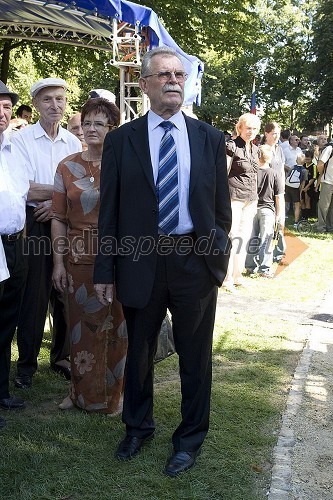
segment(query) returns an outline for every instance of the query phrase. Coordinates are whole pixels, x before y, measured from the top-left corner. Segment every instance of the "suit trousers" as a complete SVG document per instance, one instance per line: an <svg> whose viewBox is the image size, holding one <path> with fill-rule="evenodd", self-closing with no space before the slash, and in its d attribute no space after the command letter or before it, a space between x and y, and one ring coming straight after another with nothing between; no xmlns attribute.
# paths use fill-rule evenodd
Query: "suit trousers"
<svg viewBox="0 0 333 500"><path fill-rule="evenodd" d="M52 270L53 266L51 238L51 222L40 223L35 221L33 207L27 207L27 227L26 250L28 257L28 275L17 330L17 339L19 355L17 366L18 375L25 375L32 376L38 368L37 360L42 342L49 301L51 301L53 313L52 343L50 356L52 364L69 356L69 347L65 306L59 293L52 288Z"/></svg>
<svg viewBox="0 0 333 500"><path fill-rule="evenodd" d="M19 314L27 272L27 260L23 253L23 239L7 243L3 237L3 242L8 268L10 273L10 277L0 284L0 315L1 319L0 326L0 399L9 398L9 379L11 355L11 343L14 336Z"/></svg>
<svg viewBox="0 0 333 500"><path fill-rule="evenodd" d="M151 434L155 428L153 416L153 380L154 360L159 330L168 308L171 313L176 351L179 357L179 367L182 399L181 406L182 419L172 438L174 449L178 451L198 451L208 431L210 406L212 361L212 338L215 316L217 290L203 256L191 249L189 255L180 255L175 249L168 255L158 255L153 288L149 302L143 309L123 307L127 323L129 344L128 349L124 400L123 421L126 425L128 436L145 437Z"/></svg>

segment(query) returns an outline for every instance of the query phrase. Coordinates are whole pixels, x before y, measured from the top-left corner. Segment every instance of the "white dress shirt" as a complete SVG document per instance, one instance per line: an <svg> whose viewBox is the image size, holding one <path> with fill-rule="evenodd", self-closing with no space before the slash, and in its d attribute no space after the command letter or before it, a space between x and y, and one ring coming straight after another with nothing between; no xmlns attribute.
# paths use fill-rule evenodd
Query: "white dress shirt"
<svg viewBox="0 0 333 500"><path fill-rule="evenodd" d="M290 146L288 139L287 141L280 141L279 139L278 143L281 147L283 150L287 147Z"/></svg>
<svg viewBox="0 0 333 500"><path fill-rule="evenodd" d="M181 111L180 111L167 120L173 123L174 127L170 130L174 139L177 153L178 169L179 214L179 223L175 231L172 232L175 234L185 234L193 231L193 224L189 210L189 189L190 179L191 161L189 141L185 119ZM158 125L165 120L151 110L148 111L148 130L150 154L153 170L154 181L156 185L158 175L160 142L164 134L164 129Z"/></svg>
<svg viewBox="0 0 333 500"><path fill-rule="evenodd" d="M284 151L286 165L292 168L296 163L296 159L301 153L302 155L302 151L299 147L293 148L289 144L283 148L283 153Z"/></svg>
<svg viewBox="0 0 333 500"><path fill-rule="evenodd" d="M12 136L12 143L16 145L21 151L27 161L29 179L37 183L53 185L56 169L60 161L71 154L82 150L82 145L78 138L64 128L59 126L57 137L53 140L49 137L38 121L36 124L25 127ZM32 206L36 206L36 203L31 202L27 203Z"/></svg>

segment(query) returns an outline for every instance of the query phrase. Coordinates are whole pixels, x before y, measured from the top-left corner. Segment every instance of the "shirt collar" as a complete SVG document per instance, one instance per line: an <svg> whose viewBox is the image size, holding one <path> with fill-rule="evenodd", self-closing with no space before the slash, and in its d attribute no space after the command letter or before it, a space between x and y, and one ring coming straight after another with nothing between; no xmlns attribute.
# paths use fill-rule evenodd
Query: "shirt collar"
<svg viewBox="0 0 333 500"><path fill-rule="evenodd" d="M149 110L148 115L148 127L151 131L152 130L156 129L164 119L151 110ZM171 121L178 130L180 130L184 122L184 117L181 111L179 110L176 114L169 118L167 121Z"/></svg>
<svg viewBox="0 0 333 500"><path fill-rule="evenodd" d="M39 121L35 124L34 129L34 135L35 139L39 138L44 136L51 140L47 133L46 132L43 128L40 123L40 121ZM67 143L67 138L65 132L64 134L65 129L59 125L58 132L57 136L53 142L59 141L61 140L66 143Z"/></svg>

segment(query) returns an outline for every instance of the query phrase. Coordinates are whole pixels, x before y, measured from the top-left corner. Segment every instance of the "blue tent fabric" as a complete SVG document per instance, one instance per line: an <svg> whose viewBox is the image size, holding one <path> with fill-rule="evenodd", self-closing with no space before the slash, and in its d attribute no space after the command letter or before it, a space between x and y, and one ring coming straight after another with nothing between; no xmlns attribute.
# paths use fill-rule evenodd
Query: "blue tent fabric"
<svg viewBox="0 0 333 500"><path fill-rule="evenodd" d="M201 94L201 80L205 64L196 57L185 53L176 43L158 19L157 15L152 9L139 5L127 0L62 0L56 4L56 0L41 1L35 0L28 2L21 0L0 0L0 21L9 22L15 24L35 24L60 28L76 30L92 34L99 33L106 37L110 36L112 29L111 23L98 23L98 16L104 18L114 18L142 28L147 26L150 48L163 45L174 48L179 55L189 76L185 85L185 106L194 103L200 106ZM81 10L89 14L88 19L82 12L82 17L74 14L76 10Z"/></svg>

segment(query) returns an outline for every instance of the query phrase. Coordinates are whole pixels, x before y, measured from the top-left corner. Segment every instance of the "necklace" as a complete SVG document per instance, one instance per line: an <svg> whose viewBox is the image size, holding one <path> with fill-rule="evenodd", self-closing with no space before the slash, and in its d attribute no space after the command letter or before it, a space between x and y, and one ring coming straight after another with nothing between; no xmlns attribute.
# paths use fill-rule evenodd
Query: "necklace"
<svg viewBox="0 0 333 500"><path fill-rule="evenodd" d="M87 162L90 175L89 180L89 181L93 184L95 180L95 176L97 172L100 167L101 163L101 159L97 159L92 161L87 158L86 159L84 158ZM96 164L97 162L97 168L93 175L92 168L94 167L94 163Z"/></svg>
<svg viewBox="0 0 333 500"><path fill-rule="evenodd" d="M98 165L95 173L93 174L91 169L90 167L90 163L93 167L93 163L94 162L88 162L88 167L90 175L89 181L93 184L95 180L95 179L94 175L96 175L97 171L99 168L100 164Z"/></svg>

